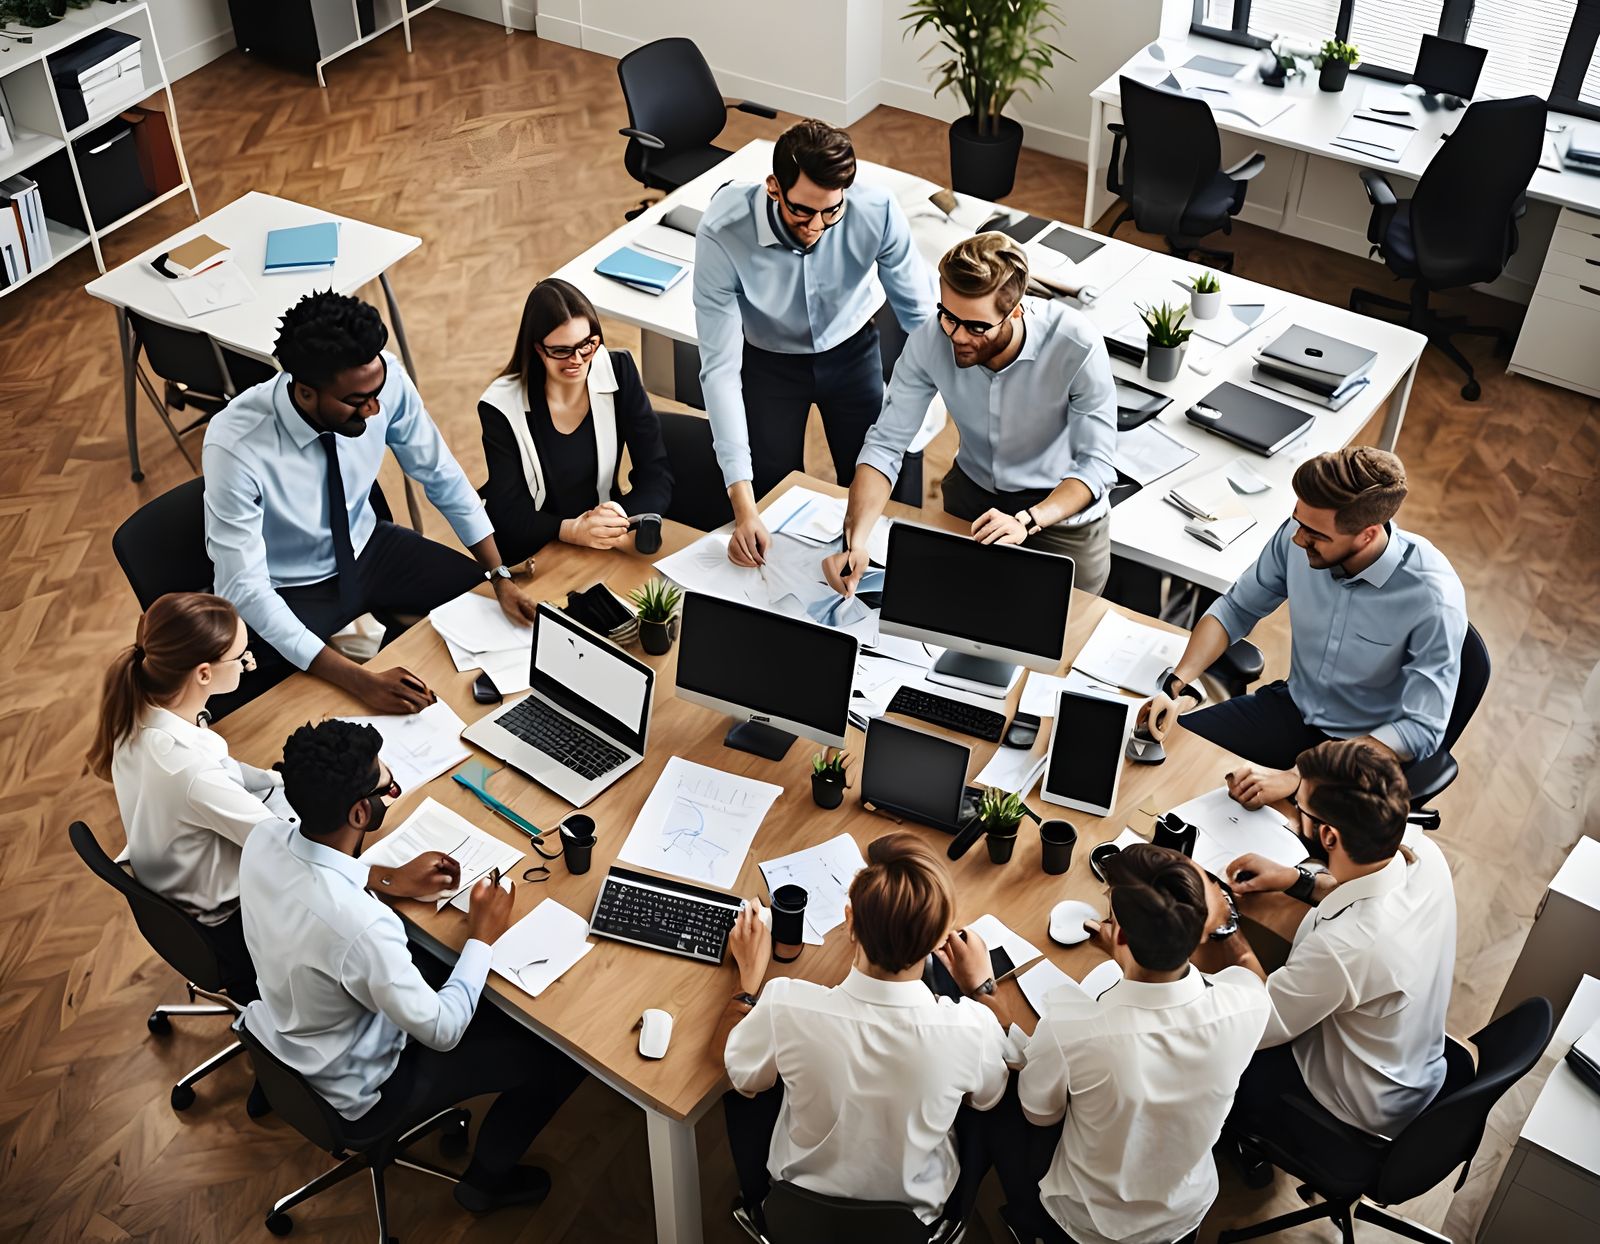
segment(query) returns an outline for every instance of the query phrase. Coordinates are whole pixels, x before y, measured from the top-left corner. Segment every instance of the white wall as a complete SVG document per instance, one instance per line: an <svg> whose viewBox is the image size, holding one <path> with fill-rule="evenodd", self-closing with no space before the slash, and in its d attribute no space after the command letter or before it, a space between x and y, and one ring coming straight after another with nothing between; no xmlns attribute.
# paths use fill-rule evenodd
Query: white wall
<svg viewBox="0 0 1600 1244"><path fill-rule="evenodd" d="M501 0L442 0L439 7L478 18L499 25L502 20ZM512 0L509 6L512 29L530 31L534 29L537 7L536 0Z"/></svg>
<svg viewBox="0 0 1600 1244"><path fill-rule="evenodd" d="M227 0L148 0L156 37L169 78L175 80L197 69L233 48L235 41Z"/></svg>

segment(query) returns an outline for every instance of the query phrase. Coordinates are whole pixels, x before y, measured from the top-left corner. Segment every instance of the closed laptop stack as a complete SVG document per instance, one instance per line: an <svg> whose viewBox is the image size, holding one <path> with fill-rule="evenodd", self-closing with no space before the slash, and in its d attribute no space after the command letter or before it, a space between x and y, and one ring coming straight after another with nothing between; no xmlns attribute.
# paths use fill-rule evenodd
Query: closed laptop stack
<svg viewBox="0 0 1600 1244"><path fill-rule="evenodd" d="M1296 324L1256 353L1252 379L1255 383L1334 410L1339 410L1369 383L1367 374L1376 358L1376 352L1328 336Z"/></svg>
<svg viewBox="0 0 1600 1244"><path fill-rule="evenodd" d="M1230 383L1223 383L1187 411L1188 421L1264 456L1270 456L1302 435L1314 422L1315 416L1263 395Z"/></svg>

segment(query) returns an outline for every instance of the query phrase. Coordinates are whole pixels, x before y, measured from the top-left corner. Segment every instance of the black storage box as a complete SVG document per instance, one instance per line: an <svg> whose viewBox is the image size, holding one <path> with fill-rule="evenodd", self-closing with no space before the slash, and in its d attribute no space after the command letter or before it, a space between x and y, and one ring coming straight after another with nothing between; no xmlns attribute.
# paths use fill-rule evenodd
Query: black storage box
<svg viewBox="0 0 1600 1244"><path fill-rule="evenodd" d="M104 229L155 197L141 170L133 125L118 117L74 141L73 148L95 229ZM48 215L72 227L87 230L69 168L64 159L39 166L36 174Z"/></svg>
<svg viewBox="0 0 1600 1244"><path fill-rule="evenodd" d="M95 66L117 56L140 41L136 36L114 29L107 29L84 38L64 52L48 58L49 69L60 104L64 123L69 131L87 121L88 115L80 83L81 77Z"/></svg>

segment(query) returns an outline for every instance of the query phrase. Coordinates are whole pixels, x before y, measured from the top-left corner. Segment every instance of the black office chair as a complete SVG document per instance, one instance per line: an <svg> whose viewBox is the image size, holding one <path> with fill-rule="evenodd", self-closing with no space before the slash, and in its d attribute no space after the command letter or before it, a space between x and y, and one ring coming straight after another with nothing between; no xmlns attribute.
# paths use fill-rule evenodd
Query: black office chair
<svg viewBox="0 0 1600 1244"><path fill-rule="evenodd" d="M1485 642L1470 621L1462 643L1457 689L1440 748L1431 756L1411 766L1406 775L1410 789L1411 821L1430 831L1440 827L1440 814L1426 806L1449 786L1459 774L1459 766L1451 752L1482 700L1491 676L1491 660Z"/></svg>
<svg viewBox="0 0 1600 1244"><path fill-rule="evenodd" d="M625 170L648 190L673 191L725 159L732 152L713 144L724 128L728 108L774 120L776 109L746 100L727 105L704 57L692 39L671 36L638 47L619 60L617 70L629 115L629 126L618 132L630 140L624 153ZM648 198L626 216L631 220L650 204Z"/></svg>
<svg viewBox="0 0 1600 1244"><path fill-rule="evenodd" d="M1230 235L1232 221L1244 204L1249 181L1263 170L1266 156L1255 152L1228 169L1221 168L1220 134L1207 103L1123 76L1119 79L1123 121L1108 126L1115 137L1105 185L1128 204L1107 232L1113 236L1122 223L1131 219L1141 232L1162 234L1172 254L1182 257L1192 254L1222 271L1233 271L1233 252L1203 247L1199 240L1218 230Z"/></svg>
<svg viewBox="0 0 1600 1244"><path fill-rule="evenodd" d="M665 449L673 475L672 498L664 517L703 531L710 531L732 521L733 513L716 457L709 419L700 416L668 411L659 414Z"/></svg>
<svg viewBox="0 0 1600 1244"><path fill-rule="evenodd" d="M1538 164L1545 137L1546 102L1533 96L1471 103L1453 134L1431 159L1409 200L1398 201L1384 174L1367 168L1359 172L1372 209L1366 236L1394 276L1413 281L1409 302L1356 288L1348 301L1352 312L1378 307L1407 311L1405 325L1423 334L1467 375L1461 398L1474 402L1482 393L1471 364L1450 339L1458 335L1489 336L1503 353L1510 353L1511 336L1497 326L1468 324L1463 316L1440 316L1429 307L1429 292L1491 281L1499 277L1520 243L1516 222L1526 210L1525 193Z"/></svg>
<svg viewBox="0 0 1600 1244"><path fill-rule="evenodd" d="M171 1016L238 1016L243 1008L226 994L222 970L211 944L194 918L168 899L151 891L107 855L85 822L74 821L67 832L73 848L91 872L120 893L131 910L141 934L156 954L185 979L188 1004L159 1004L147 1019L148 1030L159 1037L171 1034ZM170 1100L173 1110L183 1112L195 1102L194 1084L244 1051L242 1045L234 1040L183 1076L171 1089ZM196 1003L197 996L211 1000L207 1003Z"/></svg>
<svg viewBox="0 0 1600 1244"><path fill-rule="evenodd" d="M761 1235L766 1244L812 1244L824 1240L834 1244L955 1244L965 1230L960 1222L942 1219L932 1225L924 1223L909 1206L894 1202L854 1200L812 1192L786 1181L775 1181L762 1207L766 1223Z"/></svg>
<svg viewBox="0 0 1600 1244"><path fill-rule="evenodd" d="M436 1132L441 1133L441 1148L450 1156L465 1152L471 1112L454 1106L422 1120L408 1120L386 1131L376 1131L358 1121L345 1120L300 1073L273 1055L245 1025L239 1025L238 1034L253 1063L257 1078L274 1111L301 1135L339 1160L339 1164L273 1204L264 1222L275 1236L289 1236L294 1225L288 1211L365 1170L370 1173L379 1241L390 1244L397 1239L390 1234L384 1174L394 1164L428 1174L455 1184L461 1176L407 1152L410 1146Z"/></svg>
<svg viewBox="0 0 1600 1244"><path fill-rule="evenodd" d="M1552 1006L1545 997L1530 998L1472 1036L1479 1055L1476 1070L1467 1048L1446 1037L1447 1078L1433 1102L1391 1141L1346 1125L1319 1108L1315 1113L1299 1104L1302 1119L1291 1149L1257 1136L1242 1134L1237 1139L1300 1181L1301 1199L1322 1198L1320 1202L1262 1223L1219 1233L1219 1244L1258 1238L1309 1222L1330 1218L1339 1225L1345 1244L1354 1244L1353 1217L1416 1241L1450 1244L1449 1238L1379 1207L1405 1202L1430 1190L1461 1165L1456 1190L1463 1185L1483 1135L1488 1115L1500 1097L1538 1061L1550 1040L1554 1025ZM1297 1109L1297 1099L1289 1098L1284 1109Z"/></svg>
<svg viewBox="0 0 1600 1244"><path fill-rule="evenodd" d="M130 311L127 315L132 338L135 376L191 469L199 470L181 437L205 424L238 393L278 374L275 366L219 345L203 332L171 326ZM180 428L174 422L170 413L193 407L196 417ZM164 382L164 392L158 392L144 364ZM134 473L133 480L142 480L142 472ZM130 463L135 453L130 443Z"/></svg>

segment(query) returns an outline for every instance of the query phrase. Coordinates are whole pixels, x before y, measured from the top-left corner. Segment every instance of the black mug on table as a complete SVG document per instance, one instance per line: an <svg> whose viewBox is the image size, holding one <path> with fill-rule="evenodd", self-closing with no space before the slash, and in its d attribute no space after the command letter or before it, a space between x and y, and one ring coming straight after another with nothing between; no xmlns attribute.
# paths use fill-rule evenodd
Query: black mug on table
<svg viewBox="0 0 1600 1244"><path fill-rule="evenodd" d="M1058 819L1044 821L1039 830L1041 845L1041 867L1046 874L1059 875L1068 872L1077 839L1077 831L1070 822Z"/></svg>
<svg viewBox="0 0 1600 1244"><path fill-rule="evenodd" d="M586 814L574 813L565 818L559 825L559 834L564 859L568 872L573 875L581 875L589 872L592 850L597 840L595 821Z"/></svg>
<svg viewBox="0 0 1600 1244"><path fill-rule="evenodd" d="M806 890L799 885L785 884L772 891L771 926L774 959L783 963L792 962L798 958L804 947L804 918L808 895Z"/></svg>

